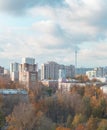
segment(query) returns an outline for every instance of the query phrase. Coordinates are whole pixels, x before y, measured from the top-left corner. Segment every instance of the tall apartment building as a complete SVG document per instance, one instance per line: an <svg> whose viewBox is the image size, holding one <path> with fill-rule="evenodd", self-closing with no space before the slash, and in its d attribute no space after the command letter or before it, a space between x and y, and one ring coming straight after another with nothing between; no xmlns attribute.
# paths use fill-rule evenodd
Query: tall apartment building
<svg viewBox="0 0 107 130"><path fill-rule="evenodd" d="M0 75L3 75L4 73L4 67L0 66Z"/></svg>
<svg viewBox="0 0 107 130"><path fill-rule="evenodd" d="M22 64L26 63L29 64L33 64L31 65L35 64L35 59L33 58L28 57L24 57L23 59L22 57Z"/></svg>
<svg viewBox="0 0 107 130"><path fill-rule="evenodd" d="M52 79L57 80L58 79L58 75L59 65L55 62L51 61L49 62L48 62L44 64L41 65L41 79Z"/></svg>
<svg viewBox="0 0 107 130"><path fill-rule="evenodd" d="M22 64L19 65L19 82L25 85L27 89L34 89L36 86L38 82L38 76L37 67L37 63L36 65L33 58L29 58L29 62L27 59L24 63L22 60Z"/></svg>
<svg viewBox="0 0 107 130"><path fill-rule="evenodd" d="M66 76L66 77L70 78L68 77L73 78L75 75L75 67L72 65L68 65L70 66L65 66Z"/></svg>
<svg viewBox="0 0 107 130"><path fill-rule="evenodd" d="M69 66L61 65L55 62L51 61L49 62L48 62L44 64L41 65L41 78L42 80L47 79L49 79L58 80L59 74L59 70L65 70L66 72L66 77L74 77L75 73L75 67L72 65Z"/></svg>
<svg viewBox="0 0 107 130"><path fill-rule="evenodd" d="M12 81L18 81L19 79L19 63L14 62L16 63L11 63L10 66L10 77Z"/></svg>

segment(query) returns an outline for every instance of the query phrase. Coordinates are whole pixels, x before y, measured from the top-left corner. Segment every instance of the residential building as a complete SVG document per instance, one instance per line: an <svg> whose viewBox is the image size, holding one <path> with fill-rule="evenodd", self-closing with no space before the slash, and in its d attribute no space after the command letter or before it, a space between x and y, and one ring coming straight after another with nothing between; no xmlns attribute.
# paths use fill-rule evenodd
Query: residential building
<svg viewBox="0 0 107 130"><path fill-rule="evenodd" d="M4 67L0 66L0 75L3 75L4 73Z"/></svg>
<svg viewBox="0 0 107 130"><path fill-rule="evenodd" d="M103 77L104 75L104 68L102 67L97 67L93 69L96 71L96 77Z"/></svg>
<svg viewBox="0 0 107 130"><path fill-rule="evenodd" d="M68 65L70 66L65 66L66 76L66 78L73 78L75 75L75 66L73 65Z"/></svg>
<svg viewBox="0 0 107 130"><path fill-rule="evenodd" d="M91 79L92 78L104 77L104 68L102 67L98 67L94 68L94 69L90 71L86 71L86 75Z"/></svg>
<svg viewBox="0 0 107 130"><path fill-rule="evenodd" d="M87 71L89 71L93 70L93 68L89 68L81 67L82 68L77 68L76 70L76 74L79 75L85 75Z"/></svg>
<svg viewBox="0 0 107 130"><path fill-rule="evenodd" d="M69 66L61 65L55 62L51 61L46 63L45 63L41 65L41 80L50 79L54 80L58 80L59 74L59 70L64 70L66 74L65 76L67 77L65 78L69 77L70 78L74 77L75 73L75 67L72 65Z"/></svg>
<svg viewBox="0 0 107 130"><path fill-rule="evenodd" d="M38 79L40 82L41 78L41 69L38 69Z"/></svg>
<svg viewBox="0 0 107 130"><path fill-rule="evenodd" d="M25 85L28 90L31 89L35 89L36 85L37 87L38 79L37 64L35 64L35 63L30 61L29 64L28 61L26 61L27 63L25 63L21 62L23 63L19 65L19 82Z"/></svg>
<svg viewBox="0 0 107 130"><path fill-rule="evenodd" d="M90 70L92 71L87 71L86 74L88 77L89 78L95 78L96 76L96 71L94 70Z"/></svg>
<svg viewBox="0 0 107 130"><path fill-rule="evenodd" d="M19 79L19 63L14 62L16 63L11 63L10 66L10 77L12 81L18 81Z"/></svg>
<svg viewBox="0 0 107 130"><path fill-rule="evenodd" d="M44 87L48 87L51 88L55 93L57 89L58 91L58 80L42 80L41 83Z"/></svg>
<svg viewBox="0 0 107 130"><path fill-rule="evenodd" d="M31 65L35 64L35 59L33 58L28 57L24 57L23 59L22 57L22 64L26 63L29 64L33 64Z"/></svg>
<svg viewBox="0 0 107 130"><path fill-rule="evenodd" d="M46 79L50 79L57 80L58 79L58 75L59 65L55 62L52 61L45 63L41 65L41 78L42 80Z"/></svg>

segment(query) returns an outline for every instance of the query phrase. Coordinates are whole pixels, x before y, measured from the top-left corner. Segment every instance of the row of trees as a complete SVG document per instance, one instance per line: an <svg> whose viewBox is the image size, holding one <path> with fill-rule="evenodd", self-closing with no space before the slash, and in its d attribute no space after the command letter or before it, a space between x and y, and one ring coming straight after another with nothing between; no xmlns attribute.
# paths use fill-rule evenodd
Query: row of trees
<svg viewBox="0 0 107 130"><path fill-rule="evenodd" d="M89 86L82 87L78 86L74 86L69 93L63 93L58 92L54 94L51 94L51 89L49 89L42 87L37 88L35 91L29 91L29 98L28 102L23 102L18 98L20 97L11 96L7 98L4 98L1 94L0 97L0 128L1 128L5 125L7 125L7 130L106 130L107 128L107 101L106 94L105 96L100 88L101 87ZM5 80L4 79L0 79L0 88L23 88L20 84ZM87 77L83 77L85 78L83 79L87 81Z"/></svg>
<svg viewBox="0 0 107 130"><path fill-rule="evenodd" d="M107 109L107 101L100 88L98 86L98 88L93 86L89 87L82 87L76 86L72 88L70 93L63 93L65 94L58 93L52 96L44 97L42 95L41 89L37 92L30 92L29 95L30 102L26 104L27 103L22 103L18 105L15 106L12 113L7 116L6 117L6 121L8 124L8 130L106 130L107 128L107 121L106 117Z"/></svg>

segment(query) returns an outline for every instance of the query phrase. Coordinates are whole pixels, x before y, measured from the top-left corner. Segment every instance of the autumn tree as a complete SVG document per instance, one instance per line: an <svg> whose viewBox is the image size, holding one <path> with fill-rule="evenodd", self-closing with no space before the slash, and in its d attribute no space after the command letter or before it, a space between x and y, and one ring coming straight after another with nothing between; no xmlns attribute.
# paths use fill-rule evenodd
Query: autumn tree
<svg viewBox="0 0 107 130"><path fill-rule="evenodd" d="M66 126L69 128L71 128L72 123L73 119L73 116L72 115L68 115L66 123Z"/></svg>
<svg viewBox="0 0 107 130"><path fill-rule="evenodd" d="M98 126L98 129L96 130L107 130L107 120L103 119L102 119Z"/></svg>
<svg viewBox="0 0 107 130"><path fill-rule="evenodd" d="M38 130L42 130L46 129L47 130L51 130L55 129L55 126L50 119L46 118L44 114L40 111L36 110L32 105L33 104L24 104L26 103L22 104L22 103L17 106L15 106L13 111L11 115L10 113L10 115L6 117L6 120L8 124L9 125L8 130L36 130L34 129Z"/></svg>
<svg viewBox="0 0 107 130"><path fill-rule="evenodd" d="M58 127L57 126L56 130L72 130L70 128L60 127L62 126Z"/></svg>
<svg viewBox="0 0 107 130"><path fill-rule="evenodd" d="M86 125L86 130L97 130L98 126L99 120L98 118L94 118L92 115L87 122Z"/></svg>
<svg viewBox="0 0 107 130"><path fill-rule="evenodd" d="M85 130L85 126L82 124L78 124L78 125L75 130Z"/></svg>
<svg viewBox="0 0 107 130"><path fill-rule="evenodd" d="M87 117L87 119L90 117L92 110L91 104L90 97L88 97L84 96L82 100L83 100L84 108L82 113Z"/></svg>
<svg viewBox="0 0 107 130"><path fill-rule="evenodd" d="M72 123L73 128L75 128L80 124L84 123L86 119L85 116L80 113L81 114L76 114Z"/></svg>
<svg viewBox="0 0 107 130"><path fill-rule="evenodd" d="M90 81L88 77L89 76L83 75L79 75L75 78L78 80L82 83Z"/></svg>

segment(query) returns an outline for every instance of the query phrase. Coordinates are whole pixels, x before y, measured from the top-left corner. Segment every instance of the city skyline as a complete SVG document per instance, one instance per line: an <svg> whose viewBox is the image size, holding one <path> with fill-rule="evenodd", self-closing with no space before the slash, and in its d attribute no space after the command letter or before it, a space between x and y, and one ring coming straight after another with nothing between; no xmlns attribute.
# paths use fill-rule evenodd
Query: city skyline
<svg viewBox="0 0 107 130"><path fill-rule="evenodd" d="M107 46L107 29L106 31L107 25L107 21L106 23L107 18L106 13L107 9L106 8L107 2L103 0L63 0L31 0L33 1L27 0L8 0L6 1L0 0L0 40L0 66L9 67L10 62L20 62L21 57L34 57L36 62L37 63L41 64L47 61L54 61L58 63L67 64L65 65L75 64L75 49L77 52L77 67L82 67L80 66L86 67L107 66L107 52L106 54Z"/></svg>

